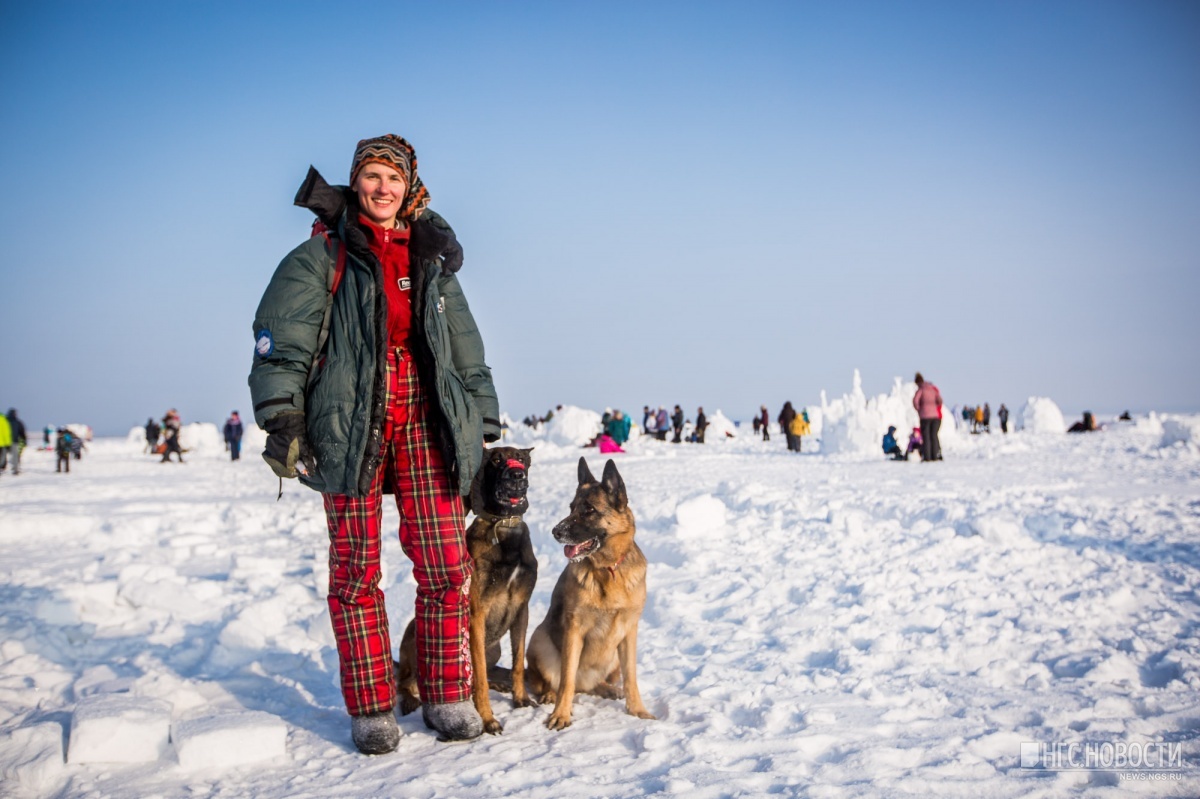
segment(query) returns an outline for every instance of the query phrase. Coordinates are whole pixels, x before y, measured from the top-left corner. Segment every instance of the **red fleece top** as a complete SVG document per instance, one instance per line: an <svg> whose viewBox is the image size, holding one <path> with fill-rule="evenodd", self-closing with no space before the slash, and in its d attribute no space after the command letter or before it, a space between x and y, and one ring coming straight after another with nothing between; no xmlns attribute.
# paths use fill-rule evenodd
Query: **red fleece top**
<svg viewBox="0 0 1200 799"><path fill-rule="evenodd" d="M370 250L376 255L382 265L383 281L388 310L388 345L392 347L408 347L412 324L412 314L409 245L410 229L385 229L363 216L359 216L359 222L368 233Z"/></svg>

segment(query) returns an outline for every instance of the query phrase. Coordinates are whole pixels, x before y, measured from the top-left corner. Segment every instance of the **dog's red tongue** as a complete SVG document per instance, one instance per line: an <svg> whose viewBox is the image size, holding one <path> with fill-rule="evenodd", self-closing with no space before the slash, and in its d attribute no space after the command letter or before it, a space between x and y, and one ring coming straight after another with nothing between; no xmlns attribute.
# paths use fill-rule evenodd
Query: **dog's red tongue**
<svg viewBox="0 0 1200 799"><path fill-rule="evenodd" d="M587 549L587 547L590 542L585 542L575 545L564 545L564 553L567 558L571 559L576 557Z"/></svg>

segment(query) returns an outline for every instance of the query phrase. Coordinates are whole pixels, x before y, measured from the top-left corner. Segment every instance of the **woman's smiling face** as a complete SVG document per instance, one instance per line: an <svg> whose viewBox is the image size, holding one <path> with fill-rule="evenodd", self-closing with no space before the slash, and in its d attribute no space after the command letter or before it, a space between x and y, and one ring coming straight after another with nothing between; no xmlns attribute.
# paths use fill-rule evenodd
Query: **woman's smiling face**
<svg viewBox="0 0 1200 799"><path fill-rule="evenodd" d="M352 187L357 194L361 211L373 222L385 228L394 227L397 216L401 208L407 189L404 178L397 170L382 163L371 162L361 168Z"/></svg>

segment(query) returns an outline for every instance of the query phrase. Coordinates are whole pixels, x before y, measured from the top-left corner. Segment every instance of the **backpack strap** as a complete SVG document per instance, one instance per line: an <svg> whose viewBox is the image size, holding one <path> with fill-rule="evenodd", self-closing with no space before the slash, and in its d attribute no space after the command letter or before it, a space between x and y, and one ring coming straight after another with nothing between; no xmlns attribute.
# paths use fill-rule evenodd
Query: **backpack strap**
<svg viewBox="0 0 1200 799"><path fill-rule="evenodd" d="M333 269L327 274L327 284L328 292L324 315L306 385L310 386L315 379L324 358L323 352L328 339L331 321L333 299L339 287L344 275L346 259L346 247L319 219L313 222L312 236L322 235L325 239L327 252L331 246L336 250Z"/></svg>

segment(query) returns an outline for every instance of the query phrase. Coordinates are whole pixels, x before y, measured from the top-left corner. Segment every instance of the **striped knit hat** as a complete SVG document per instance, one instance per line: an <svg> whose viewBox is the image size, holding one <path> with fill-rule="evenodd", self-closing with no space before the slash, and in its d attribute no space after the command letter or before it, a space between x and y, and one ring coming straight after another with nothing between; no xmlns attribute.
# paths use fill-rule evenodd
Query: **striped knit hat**
<svg viewBox="0 0 1200 799"><path fill-rule="evenodd" d="M369 163L380 163L397 170L404 178L407 187L407 191L404 203L398 215L400 219L416 220L428 205L430 198L427 190L417 174L417 160L414 149L403 137L390 134L379 137L361 140L356 147L350 173L350 182L352 186L361 168Z"/></svg>

